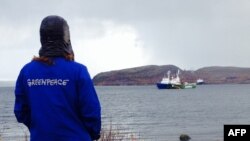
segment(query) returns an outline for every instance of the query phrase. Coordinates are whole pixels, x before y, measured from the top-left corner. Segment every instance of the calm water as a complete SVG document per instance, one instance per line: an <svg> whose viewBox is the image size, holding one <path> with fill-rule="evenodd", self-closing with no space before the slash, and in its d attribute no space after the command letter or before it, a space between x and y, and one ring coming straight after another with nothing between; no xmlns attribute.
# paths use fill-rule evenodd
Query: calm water
<svg viewBox="0 0 250 141"><path fill-rule="evenodd" d="M110 124L114 124L112 128L122 129L127 132L131 132L137 136L140 136L141 140L150 141L178 141L179 136L184 133L190 135L193 141L223 141L223 124L250 124L250 85L202 85L204 86L199 86L195 89L175 90L159 90L154 86L114 86L96 87L102 107L102 118L104 127L109 127ZM3 141L24 141L24 135L28 133L27 129L21 124L17 124L13 112L14 95L13 94L13 87L0 87L0 134Z"/></svg>

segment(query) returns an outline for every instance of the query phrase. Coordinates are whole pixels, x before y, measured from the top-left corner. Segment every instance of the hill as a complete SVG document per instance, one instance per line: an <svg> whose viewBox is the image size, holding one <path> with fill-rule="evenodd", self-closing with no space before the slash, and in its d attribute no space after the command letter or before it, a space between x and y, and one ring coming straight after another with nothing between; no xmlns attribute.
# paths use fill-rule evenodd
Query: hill
<svg viewBox="0 0 250 141"><path fill-rule="evenodd" d="M199 69L195 71L183 70L176 66L172 65L164 65L160 66L154 65L150 65L148 66L144 66L132 68L113 71L98 73L93 79L94 84L97 85L152 85L160 81L162 77L166 74L168 70L170 70L173 77L174 77L178 69L181 71L180 77L183 82L196 82L197 78L201 78L208 84L233 84L246 83L250 83L250 68L228 67L212 66L214 67L206 67Z"/></svg>

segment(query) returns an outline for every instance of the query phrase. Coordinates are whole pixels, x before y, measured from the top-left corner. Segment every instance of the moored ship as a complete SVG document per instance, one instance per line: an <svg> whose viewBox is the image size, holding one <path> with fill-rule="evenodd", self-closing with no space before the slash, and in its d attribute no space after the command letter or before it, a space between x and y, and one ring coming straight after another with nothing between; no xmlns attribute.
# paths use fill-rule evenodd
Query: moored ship
<svg viewBox="0 0 250 141"><path fill-rule="evenodd" d="M173 89L172 86L172 84L170 82L170 71L168 71L167 76L167 78L164 74L164 76L161 81L162 82L157 83L158 90L159 89Z"/></svg>
<svg viewBox="0 0 250 141"><path fill-rule="evenodd" d="M168 77L164 76L161 81L162 82L157 83L158 90L159 89L185 89L196 88L196 83L188 83L186 82L182 83L179 76L180 72L178 69L176 76L177 77L172 77L170 80L170 73L172 72L168 71L167 76Z"/></svg>

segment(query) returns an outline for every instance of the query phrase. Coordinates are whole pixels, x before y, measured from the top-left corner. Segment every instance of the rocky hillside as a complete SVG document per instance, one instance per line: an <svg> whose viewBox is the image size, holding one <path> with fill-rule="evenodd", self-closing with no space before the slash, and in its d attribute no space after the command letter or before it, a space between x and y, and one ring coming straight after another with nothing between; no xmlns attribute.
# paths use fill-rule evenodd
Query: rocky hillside
<svg viewBox="0 0 250 141"><path fill-rule="evenodd" d="M181 71L180 77L183 82L196 82L197 79L200 78L204 79L205 83L210 84L214 84L245 83L250 83L250 68L227 67L207 67L199 69L195 71L191 71L183 70L176 66L172 65L162 65L164 66L148 65L150 66L145 66L113 71L100 73L96 75L93 79L95 85L150 85L155 84L155 83L160 81L161 79L167 72L169 69L171 72L171 76L175 77L175 75L178 69Z"/></svg>
<svg viewBox="0 0 250 141"><path fill-rule="evenodd" d="M250 68L229 67L228 67L204 67L206 68L202 68L195 71L196 76L197 76L204 79L206 83L213 84L249 84L250 82Z"/></svg>

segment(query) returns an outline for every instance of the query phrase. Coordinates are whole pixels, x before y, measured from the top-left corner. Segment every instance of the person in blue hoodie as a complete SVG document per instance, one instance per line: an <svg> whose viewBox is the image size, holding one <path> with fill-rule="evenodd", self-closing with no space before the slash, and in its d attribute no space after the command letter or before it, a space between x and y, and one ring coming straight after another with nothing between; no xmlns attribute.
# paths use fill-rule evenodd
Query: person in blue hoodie
<svg viewBox="0 0 250 141"><path fill-rule="evenodd" d="M70 40L69 27L66 21L62 17L53 15L43 18L40 28L40 35L41 47L39 51L39 57L34 57L32 61L24 66L21 70L16 82L15 93L15 100L14 111L17 121L26 125L30 132L30 141L90 141L99 139L101 128L101 107L94 87L86 66L83 65L74 61L74 55Z"/></svg>

